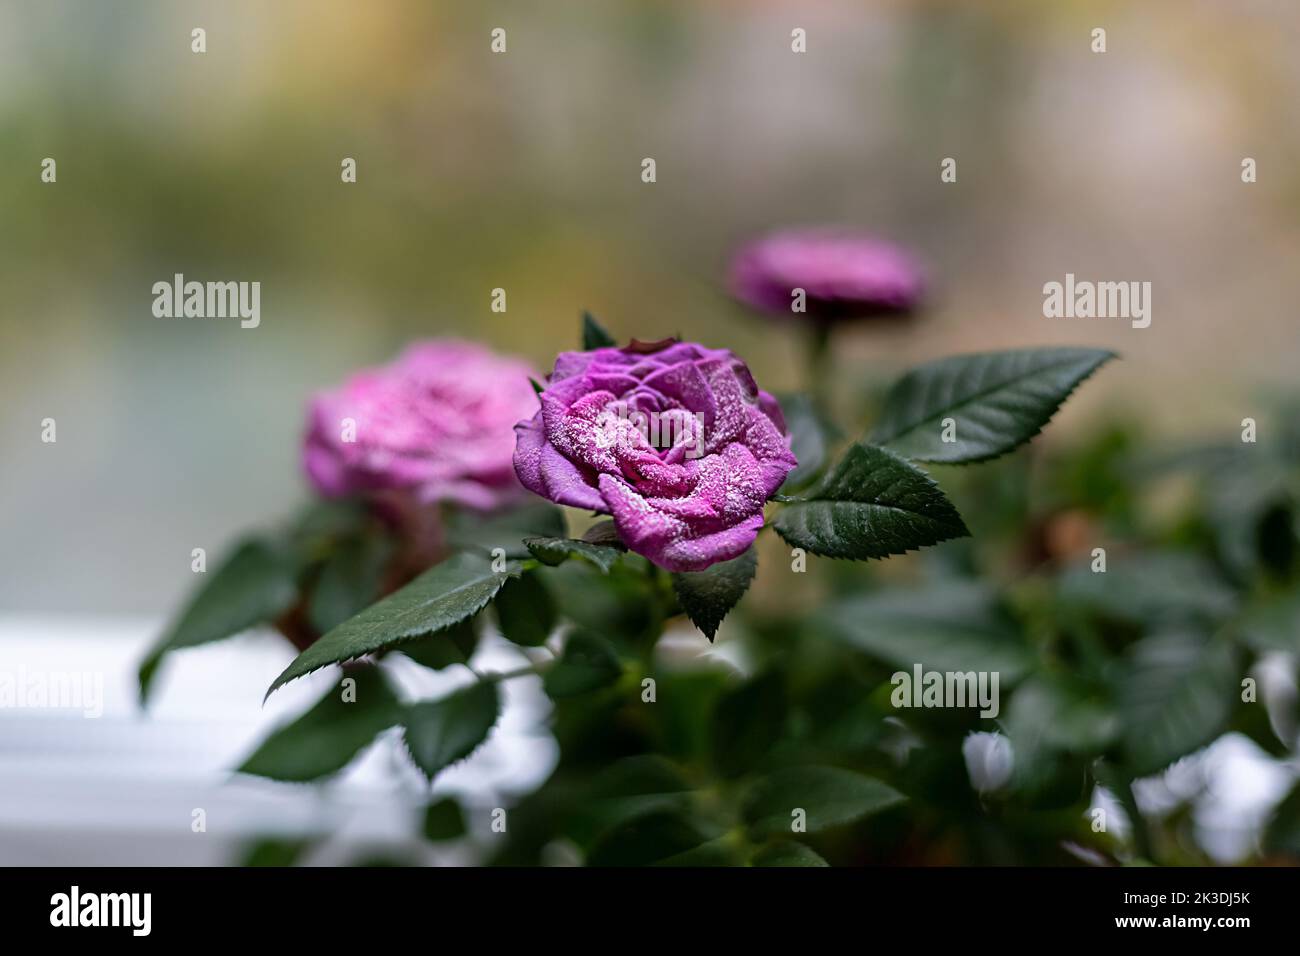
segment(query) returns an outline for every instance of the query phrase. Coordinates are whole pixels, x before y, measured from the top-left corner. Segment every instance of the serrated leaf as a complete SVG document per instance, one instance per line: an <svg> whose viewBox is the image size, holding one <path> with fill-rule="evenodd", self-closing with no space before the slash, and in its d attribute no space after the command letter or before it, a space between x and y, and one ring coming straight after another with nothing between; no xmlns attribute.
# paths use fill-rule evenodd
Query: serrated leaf
<svg viewBox="0 0 1300 956"><path fill-rule="evenodd" d="M616 548L575 539L552 537L531 537L523 539L523 543L531 554L547 566L557 566L572 557L580 558L596 566L603 572L607 573L624 553Z"/></svg>
<svg viewBox="0 0 1300 956"><path fill-rule="evenodd" d="M773 525L787 543L818 555L861 560L896 554L970 534L958 513L931 477L886 449L858 443L851 446L840 461L812 490L783 506Z"/></svg>
<svg viewBox="0 0 1300 956"><path fill-rule="evenodd" d="M578 695L607 686L621 677L622 666L616 654L608 642L592 634L579 631L569 637L559 660L547 671L543 680L544 691L553 698L559 698Z"/></svg>
<svg viewBox="0 0 1300 956"><path fill-rule="evenodd" d="M139 669L139 687L141 703L146 701L156 671L164 656L172 651L225 639L272 620L290 608L297 599L297 562L288 550L266 539L252 538L242 541L215 570L207 573L175 623L151 650Z"/></svg>
<svg viewBox="0 0 1300 956"><path fill-rule="evenodd" d="M478 642L478 618L469 618L429 636L402 643L397 650L417 663L430 669L439 670L450 666L466 664L472 657Z"/></svg>
<svg viewBox="0 0 1300 956"><path fill-rule="evenodd" d="M394 550L394 541L378 535L364 535L344 541L327 560L314 585L308 605L309 620L316 633L323 634L365 609L378 598L382 577Z"/></svg>
<svg viewBox="0 0 1300 956"><path fill-rule="evenodd" d="M343 769L382 732L400 721L399 703L377 668L357 668L345 676L356 681L354 692L346 695L339 685L332 686L318 703L300 717L274 731L239 768L239 772L285 781L302 782L315 780Z"/></svg>
<svg viewBox="0 0 1300 956"><path fill-rule="evenodd" d="M1034 437L1076 387L1115 354L1106 350L1086 348L1046 348L975 354L944 359L918 367L904 375L887 394L882 415L868 439L873 443L887 446L905 458L936 463L972 463L998 457ZM953 420L955 441L944 442L945 418Z"/></svg>
<svg viewBox="0 0 1300 956"><path fill-rule="evenodd" d="M493 603L502 635L512 643L523 646L539 646L543 644L555 626L557 619L557 612L554 600L536 572L527 572L507 582L496 595Z"/></svg>
<svg viewBox="0 0 1300 956"><path fill-rule="evenodd" d="M1134 776L1143 776L1160 770L1179 758L1211 742L1227 724L1239 692L1235 662L1231 647L1223 642L1180 633L1149 636L1133 645L1118 679L1118 698L1127 771Z"/></svg>
<svg viewBox="0 0 1300 956"><path fill-rule="evenodd" d="M327 633L296 658L270 686L267 696L289 681L330 664L339 663L438 632L474 615L496 595L507 579L520 571L520 565L514 562L507 563L505 572L494 572L489 560L474 554L462 554L430 569L402 588Z"/></svg>
<svg viewBox="0 0 1300 956"><path fill-rule="evenodd" d="M752 865L758 867L829 867L827 861L814 851L803 844L788 840L782 840L761 847L752 858Z"/></svg>
<svg viewBox="0 0 1300 956"><path fill-rule="evenodd" d="M961 673L972 671L999 672L1000 682L1013 682L1031 666L1032 657L1005 616L998 611L995 595L984 586L962 582L935 585L917 589L894 589L852 596L831 602L816 613L817 625L831 638L854 647L878 659L910 671L917 663L927 670Z"/></svg>
<svg viewBox="0 0 1300 956"><path fill-rule="evenodd" d="M772 836L791 833L796 811L802 810L806 818L806 832L813 833L855 821L898 805L906 799L903 795L877 779L839 768L820 766L807 766L781 770L759 781L751 788L743 807L744 819L757 835Z"/></svg>
<svg viewBox="0 0 1300 956"><path fill-rule="evenodd" d="M756 572L757 558L755 549L751 547L739 557L715 564L699 572L674 572L671 576L674 591L684 612L711 642L726 615L741 599L751 584Z"/></svg>
<svg viewBox="0 0 1300 956"><path fill-rule="evenodd" d="M616 346L616 341L610 334L595 318L590 312L584 311L582 318L582 351L588 351L603 347Z"/></svg>
<svg viewBox="0 0 1300 956"><path fill-rule="evenodd" d="M481 681L440 699L409 704L403 709L404 741L408 751L418 768L431 780L444 768L468 756L485 740L498 719L500 706L496 683L488 681Z"/></svg>

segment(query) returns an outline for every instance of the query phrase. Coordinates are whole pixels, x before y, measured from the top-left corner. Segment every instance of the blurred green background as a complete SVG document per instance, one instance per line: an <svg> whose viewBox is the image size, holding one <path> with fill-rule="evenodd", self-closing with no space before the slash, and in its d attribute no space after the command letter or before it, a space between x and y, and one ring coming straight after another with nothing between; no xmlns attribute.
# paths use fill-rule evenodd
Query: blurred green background
<svg viewBox="0 0 1300 956"><path fill-rule="evenodd" d="M911 245L928 263L936 285L932 311L911 327L855 330L838 347L842 369L886 369L956 351L1062 343L1107 345L1125 356L1062 414L1066 423L1122 407L1163 435L1233 437L1247 414L1269 427L1263 393L1294 381L1298 353L1294 306L1300 287L1299 7L1279 2L763 2L251 2L120 2L0 2L0 611L162 612L191 584L190 549L220 550L236 530L277 518L305 494L297 459L307 395L425 335L467 335L528 357L544 371L557 350L574 346L578 311L590 307L621 338L679 334L739 351L769 390L799 381L795 331L751 317L725 298L720 281L734 243L768 227L829 221L861 226ZM1135 331L1123 320L1046 320L1041 287L1070 271L1082 278L1153 282L1153 326ZM151 285L179 271L191 279L261 281L262 327L243 331L236 321L153 318ZM939 183L939 162L957 158L958 183ZM58 160L58 184L40 182L42 158ZM489 52L492 28L507 29L508 53ZM342 158L358 160L358 183L340 183ZM58 420L58 444L40 443L44 417ZM1106 28L1109 52L1091 53L1090 30ZM192 28L207 29L207 54L190 53ZM792 28L808 30L808 53L790 52ZM507 289L508 313L489 311L492 288ZM1244 156L1258 160L1259 182L1240 182ZM655 157L659 181L641 183L640 160Z"/></svg>

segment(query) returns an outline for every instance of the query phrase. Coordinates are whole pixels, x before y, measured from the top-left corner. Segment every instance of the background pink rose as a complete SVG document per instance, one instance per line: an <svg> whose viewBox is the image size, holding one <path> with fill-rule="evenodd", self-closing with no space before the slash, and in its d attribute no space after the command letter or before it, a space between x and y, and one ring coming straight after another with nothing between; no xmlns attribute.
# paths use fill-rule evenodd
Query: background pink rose
<svg viewBox="0 0 1300 956"><path fill-rule="evenodd" d="M926 284L919 261L898 245L872 235L825 227L776 231L744 245L732 259L729 283L733 296L760 311L823 323L841 320L906 315L919 308ZM803 289L805 313L791 310L795 289Z"/></svg>
<svg viewBox="0 0 1300 956"><path fill-rule="evenodd" d="M409 491L420 504L449 501L484 511L499 507L522 494L512 466L514 422L537 409L537 398L528 379L534 371L522 360L500 356L476 344L454 340L432 340L413 345L389 365L356 373L339 388L316 395L310 404L303 466L315 487L326 496L389 491ZM348 418L355 422L355 441L343 441Z"/></svg>

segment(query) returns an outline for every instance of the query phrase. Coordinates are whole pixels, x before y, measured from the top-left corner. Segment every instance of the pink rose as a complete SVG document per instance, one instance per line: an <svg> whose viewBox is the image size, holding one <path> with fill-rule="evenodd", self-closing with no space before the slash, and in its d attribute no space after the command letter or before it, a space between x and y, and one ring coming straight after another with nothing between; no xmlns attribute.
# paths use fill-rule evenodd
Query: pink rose
<svg viewBox="0 0 1300 956"><path fill-rule="evenodd" d="M624 545L670 571L695 571L741 555L753 542L763 523L763 506L796 464L776 399L758 389L745 363L730 351L671 341L561 353L541 399L542 410L517 426L516 471L526 488L555 502L611 514Z"/></svg>
<svg viewBox="0 0 1300 956"><path fill-rule="evenodd" d="M837 229L823 228L779 231L760 238L742 247L731 261L730 286L734 297L761 311L823 323L848 319L907 315L919 307L926 283L919 263L899 246L874 236ZM802 315L791 310L796 289L803 289L805 311Z"/></svg>
<svg viewBox="0 0 1300 956"><path fill-rule="evenodd" d="M453 340L434 340L415 344L388 366L355 373L342 387L316 395L310 404L303 466L315 487L326 496L395 491L410 493L419 505L449 500L481 511L497 508L522 494L512 466L514 422L537 409L537 399L529 380L533 370L522 360L500 356L476 344Z"/></svg>

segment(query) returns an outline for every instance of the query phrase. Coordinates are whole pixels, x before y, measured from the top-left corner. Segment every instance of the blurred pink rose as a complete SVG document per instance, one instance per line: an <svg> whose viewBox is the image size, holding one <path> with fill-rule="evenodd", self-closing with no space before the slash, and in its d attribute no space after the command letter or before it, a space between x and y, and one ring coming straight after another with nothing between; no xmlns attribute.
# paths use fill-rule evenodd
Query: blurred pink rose
<svg viewBox="0 0 1300 956"><path fill-rule="evenodd" d="M906 315L919 308L926 284L920 264L900 246L870 235L829 228L776 231L742 246L732 260L729 283L733 296L760 311L823 323L849 319ZM795 289L803 289L806 311L802 314L792 311Z"/></svg>
<svg viewBox="0 0 1300 956"><path fill-rule="evenodd" d="M357 372L338 389L317 394L310 403L303 465L314 486L326 496L399 491L411 494L419 505L449 500L478 510L495 509L523 495L513 469L514 423L535 413L539 404L529 380L534 371L522 360L500 356L476 344L453 340L435 340L414 344L388 366Z"/></svg>

